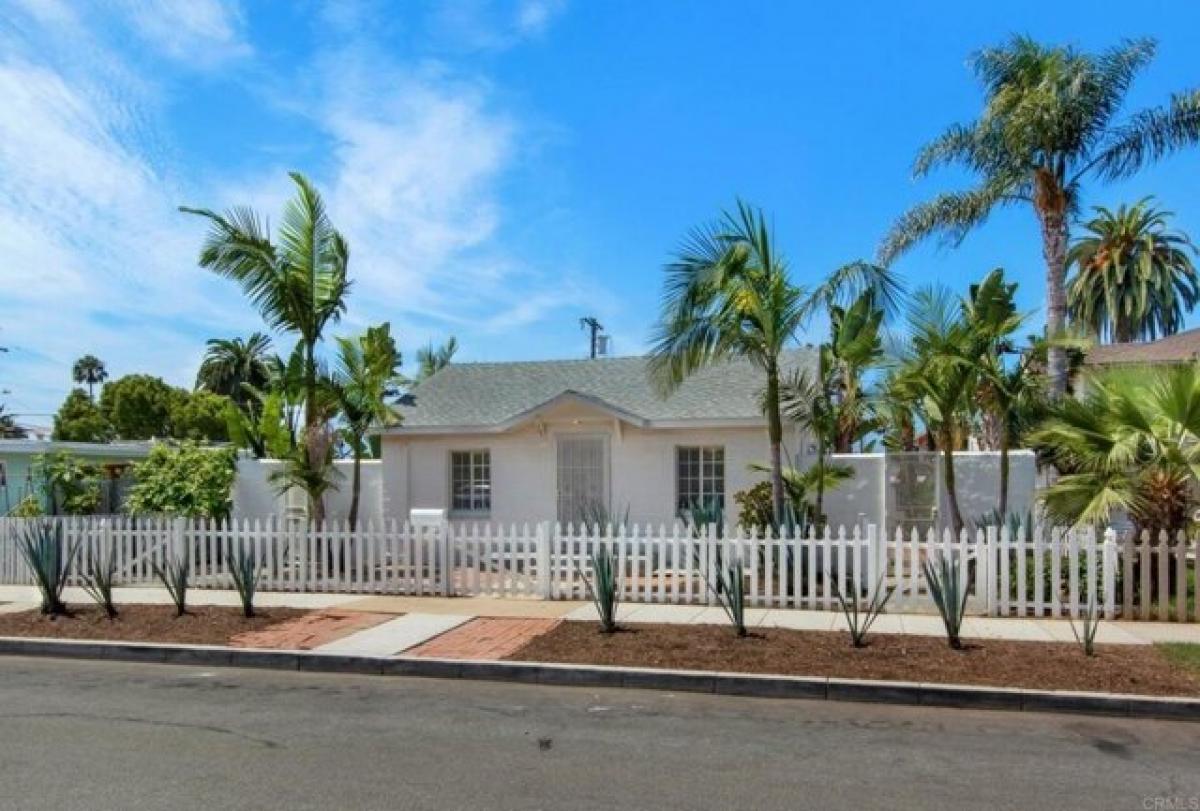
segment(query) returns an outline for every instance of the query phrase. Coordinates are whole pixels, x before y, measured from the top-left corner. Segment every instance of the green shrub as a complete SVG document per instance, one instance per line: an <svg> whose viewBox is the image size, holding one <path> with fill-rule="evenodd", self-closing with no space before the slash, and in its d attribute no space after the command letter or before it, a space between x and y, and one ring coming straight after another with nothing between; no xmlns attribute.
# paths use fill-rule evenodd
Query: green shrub
<svg viewBox="0 0 1200 811"><path fill-rule="evenodd" d="M748 530L764 531L775 526L772 493L772 487L770 481L761 481L747 489L735 492L732 498L738 507L740 524Z"/></svg>
<svg viewBox="0 0 1200 811"><path fill-rule="evenodd" d="M130 488L124 509L131 514L166 515L200 518L227 518L232 508L232 490L236 477L236 450L229 448L212 449L199 447L194 443L186 442L178 446L156 445L145 460L133 467L134 485Z"/></svg>
<svg viewBox="0 0 1200 811"><path fill-rule="evenodd" d="M163 566L154 565L155 574L163 583L168 592L175 607L177 617L183 616L186 612L186 602L190 576L188 558L172 554L168 557Z"/></svg>
<svg viewBox="0 0 1200 811"><path fill-rule="evenodd" d="M856 649L866 647L866 637L871 626L881 613L895 591L897 586L883 587L882 575L876 585L874 594L864 609L860 611L858 594L852 594L849 599L843 594L836 578L832 582L832 588L846 618L853 645Z"/></svg>
<svg viewBox="0 0 1200 811"><path fill-rule="evenodd" d="M1063 607L1071 626L1074 635L1085 655L1090 657L1095 655L1095 640L1101 620L1101 613L1093 596L1087 603L1083 611L1082 622L1082 628L1077 628L1074 621L1064 603Z"/></svg>
<svg viewBox="0 0 1200 811"><path fill-rule="evenodd" d="M932 561L926 559L922 564L929 590L945 626L948 642L951 648L958 650L962 648L960 633L968 596L968 586L966 578L958 564L957 554L945 555L937 551Z"/></svg>
<svg viewBox="0 0 1200 811"><path fill-rule="evenodd" d="M115 549L111 548L101 559L90 558L86 569L81 575L84 589L105 612L109 619L114 619L119 615L113 599L113 592L116 580L117 563Z"/></svg>
<svg viewBox="0 0 1200 811"><path fill-rule="evenodd" d="M62 592L65 587L69 570L77 550L77 544L68 545L65 539L62 524L52 519L30 519L20 531L18 539L18 546L33 575L41 596L41 613L53 617L68 613L61 598Z"/></svg>
<svg viewBox="0 0 1200 811"><path fill-rule="evenodd" d="M227 559L233 581L241 602L244 617L251 618L255 616L253 603L257 588L260 574L256 556L254 552L240 546L229 554Z"/></svg>
<svg viewBox="0 0 1200 811"><path fill-rule="evenodd" d="M617 575L613 554L607 546L602 546L591 557L592 579L576 567L586 586L588 593L596 608L601 621L601 630L605 633L615 633L618 629L616 616L619 600L618 596Z"/></svg>

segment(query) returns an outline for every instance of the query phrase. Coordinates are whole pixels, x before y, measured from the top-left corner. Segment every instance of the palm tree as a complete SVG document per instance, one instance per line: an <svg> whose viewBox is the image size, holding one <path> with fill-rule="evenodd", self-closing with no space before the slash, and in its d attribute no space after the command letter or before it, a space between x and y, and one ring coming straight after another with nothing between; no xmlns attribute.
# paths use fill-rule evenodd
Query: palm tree
<svg viewBox="0 0 1200 811"><path fill-rule="evenodd" d="M457 339L451 335L443 345L435 347L432 342L417 350L417 360L418 368L417 383L424 380L443 368L449 365L458 348Z"/></svg>
<svg viewBox="0 0 1200 811"><path fill-rule="evenodd" d="M1022 321L1013 304L1014 284L1006 283L1002 269L995 269L980 284L972 285L968 298L958 300L945 288L930 287L920 290L913 298L909 316L909 337L905 356L901 358L890 385L893 391L918 407L925 424L943 455L943 474L953 531L958 536L965 525L958 502L954 454L961 444L977 387L988 371L990 357L997 353Z"/></svg>
<svg viewBox="0 0 1200 811"><path fill-rule="evenodd" d="M915 161L914 174L921 178L937 167L955 163L977 177L978 183L968 190L944 193L911 209L896 222L880 248L880 261L886 264L917 243L936 234L956 244L1000 206L1031 205L1039 223L1046 271L1046 330L1049 337L1063 333L1068 308L1065 288L1070 218L1077 211L1085 180L1124 178L1164 156L1200 141L1200 90L1174 96L1167 105L1144 110L1118 122L1116 118L1134 78L1153 58L1156 43L1147 39L1129 41L1096 55L1069 48L1044 46L1026 37L1015 37L1004 45L976 53L972 66L986 93L983 113L977 121L953 126L923 148ZM1067 388L1066 349L1051 346L1047 367L1052 396L1059 398Z"/></svg>
<svg viewBox="0 0 1200 811"><path fill-rule="evenodd" d="M1090 381L1084 397L1067 399L1057 405L1051 418L1032 436L1036 447L1051 457L1064 474L1044 493L1044 504L1051 518L1073 524L1100 524L1108 522L1116 511L1129 512L1138 526L1155 530L1179 528L1186 523L1190 494L1200 482L1200 386L1200 371L1193 363L1156 371L1111 372Z"/></svg>
<svg viewBox="0 0 1200 811"><path fill-rule="evenodd" d="M1097 338L1104 336L1117 344L1175 334L1182 327L1185 313L1190 312L1200 299L1200 279L1191 259L1196 250L1185 234L1166 230L1170 213L1152 208L1149 196L1128 207L1122 204L1115 212L1103 207L1095 207L1096 217L1084 225L1090 235L1077 241L1068 253L1068 265L1077 270L1068 283L1068 306L1073 322L1083 325Z"/></svg>
<svg viewBox="0 0 1200 811"><path fill-rule="evenodd" d="M384 400L395 393L400 381L397 369L402 359L390 334L390 323L370 327L363 335L353 338L337 338L338 352L333 378L333 385L345 424L343 433L353 453L352 495L349 519L351 531L356 527L360 495L360 467L366 448L368 431L373 427L394 422L397 416Z"/></svg>
<svg viewBox="0 0 1200 811"><path fill-rule="evenodd" d="M744 358L759 368L766 377L764 404L768 423L773 509L777 524L784 520L785 494L782 472L782 417L780 407L781 355L805 318L804 293L790 282L786 262L777 250L763 213L738 200L736 212L725 212L715 224L693 230L666 271L663 311L653 337L654 344L650 357L650 373L664 394L670 393L695 371L716 362L732 358Z"/></svg>
<svg viewBox="0 0 1200 811"><path fill-rule="evenodd" d="M885 311L876 306L873 294L865 293L847 308L836 305L830 307L830 341L820 349L832 378L833 394L836 401L837 427L833 448L835 452L846 453L853 451L853 444L875 428L870 401L864 388L864 373L881 362L884 355L881 331Z"/></svg>
<svg viewBox="0 0 1200 811"><path fill-rule="evenodd" d="M828 461L828 451L837 440L839 425L839 414L832 395L834 384L830 366L829 353L823 349L818 356L818 366L815 374L810 374L809 370L796 370L780 386L780 396L783 413L788 419L813 437L816 443L817 459L810 469L815 471L813 485L815 496L814 522L820 524L824 521L823 504L827 481L826 472L831 466ZM785 487L788 481L784 471Z"/></svg>
<svg viewBox="0 0 1200 811"><path fill-rule="evenodd" d="M180 208L185 212L208 218L211 226L201 251L199 265L238 282L271 328L298 334L302 353L305 400L305 441L321 445L323 435L316 350L328 324L340 320L351 285L347 275L349 248L343 236L333 227L319 193L303 175L295 172L289 174L296 186L296 195L286 204L278 234L278 243L273 243L265 222L251 209L237 206L221 216L208 209ZM309 489L311 517L318 522L324 518L324 506L318 487ZM322 457L321 448L313 446L302 457L316 461Z"/></svg>
<svg viewBox="0 0 1200 811"><path fill-rule="evenodd" d="M229 397L240 408L245 409L255 403L251 390L265 388L271 379L271 339L263 333L255 332L249 338L211 339L206 342L207 349L196 378L196 387Z"/></svg>
<svg viewBox="0 0 1200 811"><path fill-rule="evenodd" d="M78 384L87 386L89 398L94 401L94 385L103 383L109 376L103 361L93 355L89 354L80 358L74 363L72 373L73 381Z"/></svg>

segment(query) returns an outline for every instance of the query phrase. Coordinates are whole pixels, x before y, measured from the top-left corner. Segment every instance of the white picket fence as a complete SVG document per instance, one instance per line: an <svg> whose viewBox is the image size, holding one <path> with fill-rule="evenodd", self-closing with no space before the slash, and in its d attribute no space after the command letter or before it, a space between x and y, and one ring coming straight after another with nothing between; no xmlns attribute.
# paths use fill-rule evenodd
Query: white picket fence
<svg viewBox="0 0 1200 811"><path fill-rule="evenodd" d="M487 524L414 525L396 521L367 521L352 533L344 523L305 527L269 520L208 521L117 516L55 519L67 547L76 551L68 582L78 585L89 566L113 556L120 586L157 585L156 569L170 559L187 559L196 588L231 588L230 557L238 550L255 557L263 590L422 595L521 597L586 600L592 557L603 545L615 556L621 599L633 603L713 604L718 570L741 561L749 606L839 610L838 594L866 602L880 589L894 589L888 610L929 611L932 607L922 563L943 556L953 560L967 588L972 613L995 616L1078 616L1093 604L1110 618L1200 621L1196 597L1196 542L1184 536L1121 537L1113 531L1039 529L1029 532L990 527L954 534L900 530L884 539L873 526L798 536L751 533L739 528L673 526L616 528L556 526L546 522L504 527ZM20 538L36 526L35 519L0 518L0 584L28 584L34 581L20 550Z"/></svg>

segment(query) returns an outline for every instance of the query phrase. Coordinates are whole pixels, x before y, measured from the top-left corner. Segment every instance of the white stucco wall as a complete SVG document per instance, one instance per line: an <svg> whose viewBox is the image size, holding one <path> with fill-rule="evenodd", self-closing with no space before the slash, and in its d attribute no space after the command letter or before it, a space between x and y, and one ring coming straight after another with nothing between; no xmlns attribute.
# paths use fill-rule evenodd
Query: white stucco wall
<svg viewBox="0 0 1200 811"><path fill-rule="evenodd" d="M895 524L891 491L886 480L888 457L881 453L865 454L834 454L833 462L853 467L856 476L825 496L825 510L831 524L850 526L881 521L878 517L887 513L890 526ZM954 453L955 463L956 489L961 513L966 522L971 523L999 509L999 453L992 451L962 451ZM1035 504L1037 480L1036 460L1032 450L1015 450L1010 453L1008 512L1024 516ZM950 512L947 492L944 482L942 454L930 457L937 478L936 519L947 522Z"/></svg>
<svg viewBox="0 0 1200 811"><path fill-rule="evenodd" d="M233 518L267 518L272 516L287 517L288 498L277 494L276 488L269 480L269 475L283 464L277 460L240 459L234 490ZM362 520L382 517L382 463L378 460L363 460L361 468L361 485L359 515ZM328 520L340 520L348 517L351 503L353 464L352 460L338 460L334 462L336 471L342 474L337 489L326 495L326 512ZM302 505L306 502L302 494L296 492L291 499L292 505Z"/></svg>
<svg viewBox="0 0 1200 811"><path fill-rule="evenodd" d="M845 526L848 531L857 524L864 530L867 523L877 522L884 509L883 473L882 454L832 454L831 464L850 466L855 472L854 477L825 494L823 508L830 524L836 527Z"/></svg>

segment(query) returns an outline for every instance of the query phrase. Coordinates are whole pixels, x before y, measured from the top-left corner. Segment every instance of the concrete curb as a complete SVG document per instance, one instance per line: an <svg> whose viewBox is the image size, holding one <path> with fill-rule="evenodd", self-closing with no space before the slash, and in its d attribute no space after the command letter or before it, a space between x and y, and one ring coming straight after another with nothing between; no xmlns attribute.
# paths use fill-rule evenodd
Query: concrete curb
<svg viewBox="0 0 1200 811"><path fill-rule="evenodd" d="M904 682L892 682L813 677L522 662L437 659L411 656L379 657L326 654L314 652L126 642L112 642L0 637L0 655L47 657L223 667L243 667L312 672L484 680L560 686L647 689L770 698L866 702L921 706L1036 712L1061 712L1108 716L1200 721L1200 699Z"/></svg>

